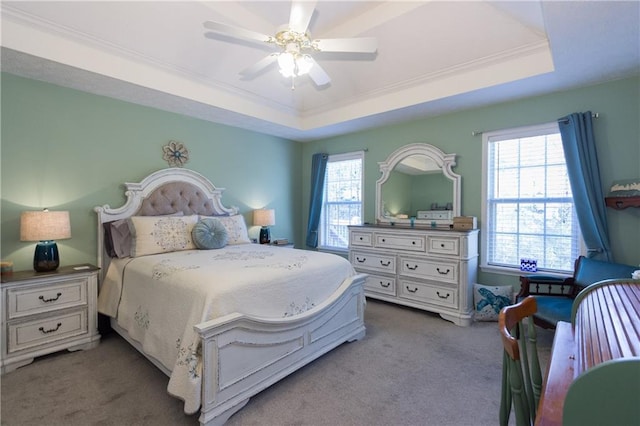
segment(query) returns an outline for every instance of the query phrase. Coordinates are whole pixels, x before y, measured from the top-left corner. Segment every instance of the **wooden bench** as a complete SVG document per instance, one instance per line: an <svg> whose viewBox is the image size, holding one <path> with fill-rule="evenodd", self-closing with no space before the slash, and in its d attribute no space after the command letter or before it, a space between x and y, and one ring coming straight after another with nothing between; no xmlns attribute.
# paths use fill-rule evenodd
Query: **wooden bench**
<svg viewBox="0 0 640 426"><path fill-rule="evenodd" d="M620 278L625 279L631 279L633 271L640 267L592 259L581 256L575 261L574 273L572 277L564 278L534 274L520 277L521 288L516 300L532 295L536 298L538 310L534 317L534 321L538 326L555 329L558 321L570 322L573 302L578 293L588 286L603 280Z"/></svg>

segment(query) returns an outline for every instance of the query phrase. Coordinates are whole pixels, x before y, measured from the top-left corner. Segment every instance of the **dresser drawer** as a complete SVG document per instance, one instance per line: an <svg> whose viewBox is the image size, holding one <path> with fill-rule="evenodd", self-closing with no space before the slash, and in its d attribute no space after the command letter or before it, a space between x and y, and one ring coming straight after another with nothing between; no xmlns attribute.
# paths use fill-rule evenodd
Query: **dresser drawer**
<svg viewBox="0 0 640 426"><path fill-rule="evenodd" d="M427 236L427 252L432 254L447 255L459 256L460 252L459 248L460 242L459 238L450 237L434 236Z"/></svg>
<svg viewBox="0 0 640 426"><path fill-rule="evenodd" d="M425 239L424 235L401 235L386 233L375 233L375 247L387 249L395 249L419 252L425 252Z"/></svg>
<svg viewBox="0 0 640 426"><path fill-rule="evenodd" d="M69 280L55 284L42 285L26 287L19 287L8 290L7 301L8 318L12 319L34 314L53 311L87 304L87 288L88 280L83 278L78 279Z"/></svg>
<svg viewBox="0 0 640 426"><path fill-rule="evenodd" d="M407 257L400 257L399 261L400 263L400 275L449 283L454 284L458 284L458 264L454 262L437 261Z"/></svg>
<svg viewBox="0 0 640 426"><path fill-rule="evenodd" d="M74 310L29 321L9 323L8 328L8 333L7 352L10 353L44 344L48 344L71 337L88 333L87 313L87 309Z"/></svg>
<svg viewBox="0 0 640 426"><path fill-rule="evenodd" d="M365 282L364 287L366 291L396 296L396 279L392 277L388 277L375 275L368 275Z"/></svg>
<svg viewBox="0 0 640 426"><path fill-rule="evenodd" d="M360 231L351 231L350 236L350 246L371 247L372 245L373 232Z"/></svg>
<svg viewBox="0 0 640 426"><path fill-rule="evenodd" d="M419 283L408 280L401 279L399 282L398 296L402 298L420 302L429 303L458 309L458 290L453 288L443 287L423 283Z"/></svg>
<svg viewBox="0 0 640 426"><path fill-rule="evenodd" d="M352 251L350 254L350 261L355 268L360 269L379 271L385 272L391 274L396 274L396 260L395 256L369 252Z"/></svg>

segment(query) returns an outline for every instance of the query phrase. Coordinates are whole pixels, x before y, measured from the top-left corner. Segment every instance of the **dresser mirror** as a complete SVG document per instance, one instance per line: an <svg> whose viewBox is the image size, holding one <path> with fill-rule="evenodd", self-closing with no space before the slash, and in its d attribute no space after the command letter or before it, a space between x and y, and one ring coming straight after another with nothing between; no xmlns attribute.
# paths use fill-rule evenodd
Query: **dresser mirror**
<svg viewBox="0 0 640 426"><path fill-rule="evenodd" d="M379 163L381 175L376 184L376 219L379 224L437 227L447 226L453 222L453 217L460 216L461 207L460 200L461 177L452 171L452 167L456 165L456 154L446 154L436 147L425 143L415 143L401 147L390 155L386 161Z"/></svg>

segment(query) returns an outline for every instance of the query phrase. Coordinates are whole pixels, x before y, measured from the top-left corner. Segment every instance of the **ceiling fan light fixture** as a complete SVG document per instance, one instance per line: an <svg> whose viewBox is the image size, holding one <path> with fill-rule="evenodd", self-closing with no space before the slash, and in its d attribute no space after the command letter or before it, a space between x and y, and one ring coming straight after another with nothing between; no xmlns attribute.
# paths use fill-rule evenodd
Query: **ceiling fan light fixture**
<svg viewBox="0 0 640 426"><path fill-rule="evenodd" d="M278 64L282 75L287 78L300 76L308 73L313 65L313 62L310 55L302 55L295 53L285 51L278 55Z"/></svg>
<svg viewBox="0 0 640 426"><path fill-rule="evenodd" d="M212 32L233 38L251 42L268 43L281 51L270 54L252 66L240 72L241 76L248 77L254 76L274 62L278 62L279 71L284 77L292 79L292 89L294 89L294 81L297 76L308 74L312 82L318 87L328 85L331 81L329 76L310 54L317 52L359 53L375 54L377 50L377 43L374 37L348 38L312 39L308 29L315 10L316 0L292 0L291 12L289 22L278 27L274 36L264 34L220 22L210 21L204 22L204 27ZM205 36L212 38L208 32Z"/></svg>
<svg viewBox="0 0 640 426"><path fill-rule="evenodd" d="M302 75L307 74L313 65L310 55L299 55L296 59L297 75Z"/></svg>
<svg viewBox="0 0 640 426"><path fill-rule="evenodd" d="M283 52L278 55L278 63L281 74L285 77L296 77L295 71L296 67L294 56L289 52Z"/></svg>

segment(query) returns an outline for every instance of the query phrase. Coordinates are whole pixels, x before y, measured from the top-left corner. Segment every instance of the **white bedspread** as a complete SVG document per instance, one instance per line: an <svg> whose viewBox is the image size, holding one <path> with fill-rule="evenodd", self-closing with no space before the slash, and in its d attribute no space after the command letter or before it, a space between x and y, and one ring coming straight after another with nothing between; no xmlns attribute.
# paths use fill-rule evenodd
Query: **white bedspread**
<svg viewBox="0 0 640 426"><path fill-rule="evenodd" d="M235 312L261 317L276 318L295 315L310 309L330 296L346 278L356 275L347 259L331 254L251 244L229 246L218 250L191 250L119 260L111 263L99 293L99 312L116 318L118 325L128 331L129 335L140 343L145 352L158 360L172 372L168 387L169 392L185 401L184 412L191 414L200 408L201 373L199 337L193 329L193 325Z"/></svg>

